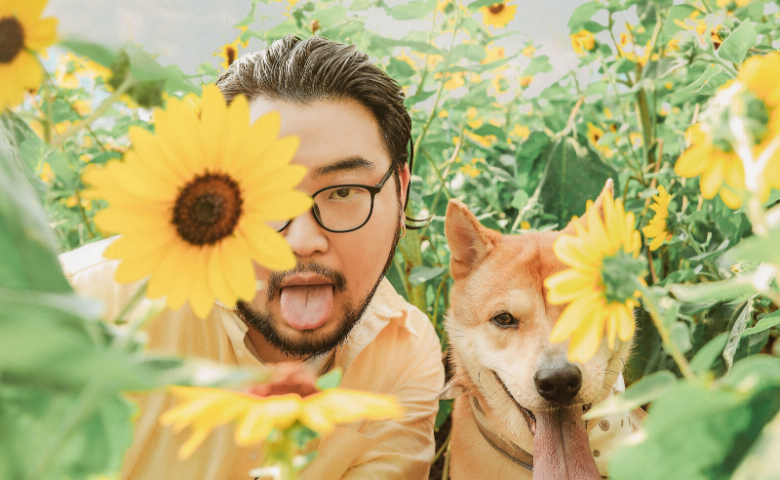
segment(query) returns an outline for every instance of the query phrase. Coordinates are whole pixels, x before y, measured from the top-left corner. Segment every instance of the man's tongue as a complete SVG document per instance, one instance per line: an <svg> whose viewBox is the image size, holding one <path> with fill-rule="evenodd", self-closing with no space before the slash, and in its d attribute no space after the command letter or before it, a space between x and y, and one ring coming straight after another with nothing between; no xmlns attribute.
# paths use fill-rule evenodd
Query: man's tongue
<svg viewBox="0 0 780 480"><path fill-rule="evenodd" d="M582 407L577 406L555 411L534 412L536 417L536 427L534 436L533 449L534 464L533 471L533 480L593 480L601 478L590 448L585 422L581 419L582 413Z"/></svg>
<svg viewBox="0 0 780 480"><path fill-rule="evenodd" d="M283 316L291 327L300 330L315 329L323 325L328 318L333 305L333 285L302 285L285 287L281 289L280 302Z"/></svg>

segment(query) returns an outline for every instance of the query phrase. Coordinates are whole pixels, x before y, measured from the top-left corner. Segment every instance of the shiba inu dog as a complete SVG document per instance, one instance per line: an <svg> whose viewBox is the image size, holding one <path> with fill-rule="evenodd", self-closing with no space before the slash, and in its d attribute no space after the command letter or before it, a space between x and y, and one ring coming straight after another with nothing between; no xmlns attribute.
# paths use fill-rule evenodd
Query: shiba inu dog
<svg viewBox="0 0 780 480"><path fill-rule="evenodd" d="M451 272L454 280L446 322L454 375L443 391L442 398L455 398L451 439L451 478L455 480L556 479L588 480L606 477L606 455L612 443L631 434L640 419L634 414L586 422L580 417L594 404L624 388L621 372L632 342L619 342L614 351L609 350L605 340L594 358L583 364L569 363L566 353L567 343L550 343L550 331L566 305L549 305L544 279L568 267L553 254L552 244L560 233L575 233L571 223L561 232L530 233L508 236L482 226L462 202L451 199L446 215L446 235L451 251ZM602 193L592 207L603 217ZM610 180L604 188L612 190Z"/></svg>

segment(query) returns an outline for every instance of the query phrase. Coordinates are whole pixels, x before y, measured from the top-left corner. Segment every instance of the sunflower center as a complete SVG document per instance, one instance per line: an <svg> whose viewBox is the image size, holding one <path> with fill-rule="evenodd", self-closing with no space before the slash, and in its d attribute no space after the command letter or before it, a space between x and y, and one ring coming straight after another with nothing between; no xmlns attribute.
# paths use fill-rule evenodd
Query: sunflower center
<svg viewBox="0 0 780 480"><path fill-rule="evenodd" d="M9 63L14 60L24 46L24 29L18 20L14 17L5 17L0 20L0 63Z"/></svg>
<svg viewBox="0 0 780 480"><path fill-rule="evenodd" d="M180 192L174 208L173 223L182 239L194 245L212 244L232 234L241 216L242 210L242 196L238 185L229 175L208 173L198 176L185 186Z"/></svg>
<svg viewBox="0 0 780 480"><path fill-rule="evenodd" d="M504 3L499 3L493 5L489 7L489 11L493 14L495 15L500 13L504 8L505 7Z"/></svg>
<svg viewBox="0 0 780 480"><path fill-rule="evenodd" d="M601 273L604 286L607 304L614 302L625 303L627 300L635 298L634 294L640 287L639 278L645 275L645 262L640 258L634 258L634 256L626 252L621 248L616 254L604 258L602 264Z"/></svg>
<svg viewBox="0 0 780 480"><path fill-rule="evenodd" d="M228 46L225 51L226 61L227 65L230 66L235 61L237 54L237 52L235 48L231 46Z"/></svg>

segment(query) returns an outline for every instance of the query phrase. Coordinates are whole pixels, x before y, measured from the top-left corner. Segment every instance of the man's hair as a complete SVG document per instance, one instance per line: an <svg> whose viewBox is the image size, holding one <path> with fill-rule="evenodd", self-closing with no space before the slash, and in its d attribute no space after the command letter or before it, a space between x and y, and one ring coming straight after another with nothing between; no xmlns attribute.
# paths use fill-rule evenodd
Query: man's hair
<svg viewBox="0 0 780 480"><path fill-rule="evenodd" d="M275 41L264 50L242 56L218 79L217 85L229 103L238 95L242 94L250 100L260 96L306 104L324 99L338 100L347 99L355 100L370 110L377 122L396 173L402 169L409 159L407 148L411 135L411 119L405 107L403 90L398 83L369 61L369 57L355 47L320 37L306 39L291 35Z"/></svg>

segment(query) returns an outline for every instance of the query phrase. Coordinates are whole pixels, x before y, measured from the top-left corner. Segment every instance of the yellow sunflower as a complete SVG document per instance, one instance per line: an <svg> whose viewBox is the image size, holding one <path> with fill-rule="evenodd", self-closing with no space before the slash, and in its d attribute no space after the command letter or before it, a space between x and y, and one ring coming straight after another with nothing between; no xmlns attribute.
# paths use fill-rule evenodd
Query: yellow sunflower
<svg viewBox="0 0 780 480"><path fill-rule="evenodd" d="M393 419L402 417L402 410L394 398L389 396L338 388L302 395L296 393L262 396L213 388L171 386L171 391L183 400L182 404L164 413L160 419L161 424L172 425L177 432L190 425L194 431L181 448L179 454L180 458L188 458L214 428L236 421L235 439L238 446L251 446L263 442L273 429L286 430L297 421L314 431L324 435L332 432L336 424L365 419Z"/></svg>
<svg viewBox="0 0 780 480"><path fill-rule="evenodd" d="M742 83L761 100L764 102L767 107L775 107L780 105L780 82L776 81L780 73L780 52L774 52L761 56L754 56L746 60L742 65L739 71L737 79Z"/></svg>
<svg viewBox="0 0 780 480"><path fill-rule="evenodd" d="M595 47L595 38L593 34L589 31L583 29L583 30L571 35L572 46L575 52L579 55L583 55L587 53L587 51L593 50Z"/></svg>
<svg viewBox="0 0 780 480"><path fill-rule="evenodd" d="M642 230L646 238L651 241L649 247L651 251L655 251L666 241L672 239L672 234L667 227L667 221L670 202L672 198L663 186L658 187L659 194L652 197L655 203L649 207L655 212L655 215Z"/></svg>
<svg viewBox="0 0 780 480"><path fill-rule="evenodd" d="M244 42L240 42L240 38L233 42L222 46L217 53L213 55L218 57L222 60L220 65L223 69L227 70L238 57L238 51L240 46L244 46Z"/></svg>
<svg viewBox="0 0 780 480"><path fill-rule="evenodd" d="M492 26L496 28L504 28L515 16L517 9L517 5L508 5L508 2L501 2L489 6L483 7L479 10L483 15L483 23L488 26Z"/></svg>
<svg viewBox="0 0 780 480"><path fill-rule="evenodd" d="M55 42L56 36L57 18L40 18L48 0L1 0L0 5L0 86L0 111L7 106L12 107L22 102L26 90L37 90L42 80L42 69L34 53L40 50L44 50Z"/></svg>
<svg viewBox="0 0 780 480"><path fill-rule="evenodd" d="M686 133L686 137L690 147L683 152L677 161L675 167L675 173L682 177L689 178L700 176L700 189L704 198L712 199L717 193L728 207L734 209L738 208L742 205L743 199L737 192L745 189L744 171L740 158L734 151L726 152L714 145L712 135L707 125L703 124L697 124L690 127Z"/></svg>
<svg viewBox="0 0 780 480"><path fill-rule="evenodd" d="M570 268L552 275L545 280L549 302L555 305L568 303L551 332L551 341L558 342L569 340L568 356L571 361L585 362L594 356L601 344L605 329L609 348L614 348L616 335L621 341L629 341L635 329L632 310L639 305L635 298L638 287L642 282L643 264L639 256L641 245L641 236L634 226L635 221L633 213L625 211L621 201L614 201L610 189L602 193L603 203L603 219L597 212L598 208L590 207L586 213L587 231L580 221L573 222L576 235L562 233L552 245L555 255Z"/></svg>
<svg viewBox="0 0 780 480"><path fill-rule="evenodd" d="M587 137L590 143L593 147L604 155L605 158L610 158L615 154L610 147L606 145L599 145L598 141L599 142L604 135L604 131L590 122L588 122L588 126Z"/></svg>
<svg viewBox="0 0 780 480"><path fill-rule="evenodd" d="M519 83L521 87L525 88L529 86L532 82L534 78L533 76L529 75L530 76L526 76L520 77Z"/></svg>
<svg viewBox="0 0 780 480"><path fill-rule="evenodd" d="M83 180L92 187L84 197L108 200L109 207L96 215L95 222L103 231L121 234L104 252L106 258L122 260L116 271L116 281L127 284L150 276L147 295L154 299L166 295L168 308L176 310L187 300L200 318L207 316L216 298L231 307L239 299L252 300L256 286L252 260L269 269L280 270L294 268L296 260L284 237L265 223L296 217L311 207L311 197L293 189L306 174L305 167L289 164L298 146L297 136L277 139L281 117L275 112L265 115L251 125L247 100L238 96L228 108L217 86L206 86L203 93L201 118L179 99L169 98L167 110L155 110L156 135L136 126L129 131L133 147L122 160L88 167Z"/></svg>

